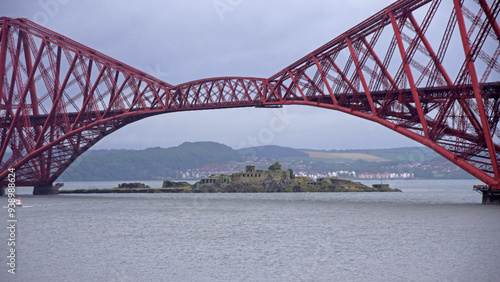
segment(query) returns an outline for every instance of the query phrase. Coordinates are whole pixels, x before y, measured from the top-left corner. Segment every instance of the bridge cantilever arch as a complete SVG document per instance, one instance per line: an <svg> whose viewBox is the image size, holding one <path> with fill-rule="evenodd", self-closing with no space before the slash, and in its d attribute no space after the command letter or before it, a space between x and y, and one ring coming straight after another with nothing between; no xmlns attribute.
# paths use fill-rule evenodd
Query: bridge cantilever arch
<svg viewBox="0 0 500 282"><path fill-rule="evenodd" d="M498 128L500 117L500 28L496 19L500 10L500 0L401 0L387 7L269 78L231 77L204 79L177 85L169 84L25 19L0 18L0 128L1 132L0 165L0 186L7 187L9 168L16 169L16 186L34 186L34 194L58 193L51 185L74 160L105 136L128 124L153 115L179 111L242 107L273 107L285 105L308 105L340 111L381 124L429 147L486 184L483 195L489 201L497 201L500 190L500 132Z"/></svg>

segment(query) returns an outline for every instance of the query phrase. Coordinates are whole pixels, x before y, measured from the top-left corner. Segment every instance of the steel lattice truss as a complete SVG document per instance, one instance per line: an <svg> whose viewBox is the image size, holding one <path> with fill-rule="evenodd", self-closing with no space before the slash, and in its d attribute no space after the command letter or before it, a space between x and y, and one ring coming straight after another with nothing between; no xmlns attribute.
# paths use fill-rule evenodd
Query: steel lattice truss
<svg viewBox="0 0 500 282"><path fill-rule="evenodd" d="M6 185L7 168L16 168L18 185L50 185L75 159L105 136L126 125L143 118L168 112L222 108L278 106L292 104L316 106L340 111L379 123L429 147L495 189L500 189L500 133L498 129L500 116L500 28L496 19L500 10L500 0L401 0L381 11L268 79L231 77L200 80L175 86L166 83L25 19L0 18L0 125L2 144L0 151L0 184Z"/></svg>

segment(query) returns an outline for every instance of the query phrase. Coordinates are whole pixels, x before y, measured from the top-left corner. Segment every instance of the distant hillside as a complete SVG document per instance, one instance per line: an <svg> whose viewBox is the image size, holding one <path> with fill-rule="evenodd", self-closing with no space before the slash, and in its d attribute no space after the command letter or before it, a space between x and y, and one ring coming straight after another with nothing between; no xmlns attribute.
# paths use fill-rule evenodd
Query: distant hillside
<svg viewBox="0 0 500 282"><path fill-rule="evenodd" d="M235 150L225 145L213 142L197 142L195 143L185 143L179 146L167 149L158 147L141 150L91 150L76 160L62 175L57 181L148 180L166 178L180 178L185 171L192 170L209 175L223 171L236 171L251 161L256 167L267 168L274 160L282 161L295 170L305 170L321 173L342 170L351 170L360 172L373 173L391 171L410 171L420 178L462 178L470 176L432 150L425 147L415 147L388 149L343 150L318 150L298 149L276 146L262 146Z"/></svg>
<svg viewBox="0 0 500 282"><path fill-rule="evenodd" d="M261 146L242 149L238 150L238 154L239 153L244 156L263 158L270 158L274 159L281 158L296 158L309 157L308 154L296 149L286 147L282 147L273 145L268 146Z"/></svg>
<svg viewBox="0 0 500 282"><path fill-rule="evenodd" d="M370 162L386 162L391 160L371 154L356 152L340 152L336 153L332 152L314 151L303 151L311 158L322 159L326 159L338 161L353 161L362 160Z"/></svg>
<svg viewBox="0 0 500 282"><path fill-rule="evenodd" d="M379 149L373 149L351 150L331 150L327 152L334 153L350 153L365 154L374 156L389 160L411 162L426 162L437 159L445 159L428 147L401 147L403 148Z"/></svg>
<svg viewBox="0 0 500 282"><path fill-rule="evenodd" d="M165 149L159 147L142 150L92 150L82 156L66 170L58 180L59 181L127 180L146 180L153 179L158 176L163 177L176 177L176 171L199 167L211 163L224 163L232 161L241 161L243 157L231 148L225 145L213 142L202 142L190 143L186 142L179 146Z"/></svg>
<svg viewBox="0 0 500 282"><path fill-rule="evenodd" d="M402 161L407 162L426 162L437 159L444 159L427 147L411 147L384 149L364 149L342 150L321 150L299 149L270 145L268 146L262 146L239 149L237 152L246 157L252 157L274 159L299 158L307 158L321 160L328 162L352 162L356 161L377 162Z"/></svg>

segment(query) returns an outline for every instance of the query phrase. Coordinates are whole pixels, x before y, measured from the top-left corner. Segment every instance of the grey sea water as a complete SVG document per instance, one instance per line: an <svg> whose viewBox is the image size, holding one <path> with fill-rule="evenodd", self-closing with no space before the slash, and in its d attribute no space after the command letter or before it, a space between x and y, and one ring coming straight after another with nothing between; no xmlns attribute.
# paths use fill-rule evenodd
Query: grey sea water
<svg viewBox="0 0 500 282"><path fill-rule="evenodd" d="M7 257L9 253L7 228L0 228L0 248L3 262L0 267L0 281L500 281L500 206L482 206L480 195L471 190L476 181L434 181L410 180L385 182L402 189L403 193L304 193L260 194L107 194L44 196L22 195L24 207L17 209L16 248L16 275L8 274ZM86 185L101 187L103 183L67 183L69 187ZM7 227L7 212L4 208L3 225ZM8 203L5 195L0 200Z"/></svg>

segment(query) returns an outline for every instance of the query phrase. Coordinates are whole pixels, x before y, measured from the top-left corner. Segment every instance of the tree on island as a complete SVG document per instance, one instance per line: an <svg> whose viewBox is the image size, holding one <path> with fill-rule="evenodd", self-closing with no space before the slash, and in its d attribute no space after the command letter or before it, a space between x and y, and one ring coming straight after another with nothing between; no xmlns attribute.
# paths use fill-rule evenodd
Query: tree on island
<svg viewBox="0 0 500 282"><path fill-rule="evenodd" d="M280 162L276 162L272 164L268 169L268 170L273 171L281 170L281 164L278 163Z"/></svg>

